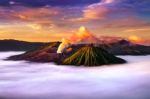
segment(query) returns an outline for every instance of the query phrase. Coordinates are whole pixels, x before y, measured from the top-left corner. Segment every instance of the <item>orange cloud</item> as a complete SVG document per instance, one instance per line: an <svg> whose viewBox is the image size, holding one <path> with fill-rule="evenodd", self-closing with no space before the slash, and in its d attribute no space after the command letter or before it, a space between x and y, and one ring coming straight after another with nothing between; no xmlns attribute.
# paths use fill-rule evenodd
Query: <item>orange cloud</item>
<svg viewBox="0 0 150 99"><path fill-rule="evenodd" d="M102 2L108 4L106 3L111 3L115 1L113 0L102 0Z"/></svg>
<svg viewBox="0 0 150 99"><path fill-rule="evenodd" d="M144 20L136 18L137 17L128 17L124 18L111 20L108 21L110 22L106 22L103 26L103 28L128 28L128 29L124 31L126 32L133 31L144 30L143 27L143 26L146 27L150 25L150 23ZM131 31L129 28L135 28L135 30L132 29Z"/></svg>
<svg viewBox="0 0 150 99"><path fill-rule="evenodd" d="M150 31L150 28L148 27L144 28L146 27L142 28L138 28L130 29L125 30L125 32L141 32L146 31Z"/></svg>
<svg viewBox="0 0 150 99"><path fill-rule="evenodd" d="M96 7L95 6L93 7L89 7L89 8L84 10L83 12L84 14L83 13L83 18L86 19L90 20L91 18L91 20L94 19L100 19L98 20L103 19L104 19L106 15L109 11L106 7L102 7L96 10L95 11Z"/></svg>
<svg viewBox="0 0 150 99"><path fill-rule="evenodd" d="M82 20L98 20L96 19L100 20L105 19L107 15L110 11L112 9L110 9L106 6L114 2L114 0L103 0L99 3L97 3L89 6L84 9L83 12Z"/></svg>
<svg viewBox="0 0 150 99"><path fill-rule="evenodd" d="M40 30L42 28L41 25L35 24L27 24L27 26L31 28L36 30Z"/></svg>
<svg viewBox="0 0 150 99"><path fill-rule="evenodd" d="M74 22L84 22L96 20L101 20L105 19L107 14L109 11L106 7L102 7L97 9L96 7L92 6L90 7L89 7L83 10L83 15L80 17L79 18L75 18L69 19L69 21Z"/></svg>
<svg viewBox="0 0 150 99"><path fill-rule="evenodd" d="M28 20L28 17L24 15L19 14L17 17L23 20Z"/></svg>
<svg viewBox="0 0 150 99"><path fill-rule="evenodd" d="M51 9L51 7L41 8L34 8L18 7L20 8L17 8L21 10L13 11L10 13L9 14L10 18L11 16L11 20L14 20L16 22L23 22L30 25L28 25L28 26L35 29L41 29L46 27L51 28L53 25L54 27L55 20L56 22L55 18L56 16L60 16L58 15L62 13L61 12L60 10L62 9L52 7ZM4 13L3 15L5 15Z"/></svg>
<svg viewBox="0 0 150 99"><path fill-rule="evenodd" d="M37 19L43 18L47 18L58 15L60 12L61 11L57 8L29 8L31 9L27 8L22 8L24 9L15 13L14 12L14 17L15 15L17 19L18 18L24 21L29 20L29 21L33 21Z"/></svg>

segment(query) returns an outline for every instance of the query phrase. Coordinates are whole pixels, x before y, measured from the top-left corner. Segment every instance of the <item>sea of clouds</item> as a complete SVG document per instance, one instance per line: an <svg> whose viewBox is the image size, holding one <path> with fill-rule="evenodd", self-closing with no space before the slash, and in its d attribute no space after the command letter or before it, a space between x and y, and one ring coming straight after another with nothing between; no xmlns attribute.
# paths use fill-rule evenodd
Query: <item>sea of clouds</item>
<svg viewBox="0 0 150 99"><path fill-rule="evenodd" d="M118 56L123 58L129 62L127 64L119 65L111 65L107 66L107 65L99 67L85 67L63 66L58 66L52 63L35 63L23 61L10 61L2 60L12 55L23 53L24 52L1 52L0 55L0 99L150 99L150 93L149 95L150 89L150 56Z"/></svg>

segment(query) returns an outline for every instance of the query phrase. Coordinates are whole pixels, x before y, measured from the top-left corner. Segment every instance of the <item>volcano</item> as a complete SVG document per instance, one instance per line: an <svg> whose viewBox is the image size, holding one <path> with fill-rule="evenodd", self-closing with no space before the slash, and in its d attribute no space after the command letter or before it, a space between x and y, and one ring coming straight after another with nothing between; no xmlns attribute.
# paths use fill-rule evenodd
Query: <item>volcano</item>
<svg viewBox="0 0 150 99"><path fill-rule="evenodd" d="M25 52L24 54L12 56L7 59L16 60L25 60L35 62L57 62L55 61L59 60L59 56L56 52L58 47L60 44L60 42L51 42L53 43L49 43L49 45L43 46L37 49Z"/></svg>
<svg viewBox="0 0 150 99"><path fill-rule="evenodd" d="M78 66L82 65L87 66L96 66L112 64L118 64L125 63L126 61L120 58L116 57L113 55L109 53L105 50L99 47L95 47L94 45L90 45L83 47L75 52L71 55L63 60L62 63L64 65L74 65Z"/></svg>
<svg viewBox="0 0 150 99"><path fill-rule="evenodd" d="M90 32L89 31L86 27L82 26L81 26L77 32L78 33L73 34L70 39L70 42L73 44L80 44L78 43L83 44L95 43L93 44L98 43L100 42L99 39Z"/></svg>

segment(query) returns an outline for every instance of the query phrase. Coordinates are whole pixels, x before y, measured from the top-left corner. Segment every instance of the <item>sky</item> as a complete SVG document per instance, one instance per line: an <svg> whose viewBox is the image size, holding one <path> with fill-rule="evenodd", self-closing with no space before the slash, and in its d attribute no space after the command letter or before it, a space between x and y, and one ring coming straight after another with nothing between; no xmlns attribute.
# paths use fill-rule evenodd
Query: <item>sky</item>
<svg viewBox="0 0 150 99"><path fill-rule="evenodd" d="M150 0L0 0L0 39L14 39L27 41L38 42L45 42L61 40L61 38L69 38L72 34L76 32L80 26L84 26L88 28L91 32L97 36L114 36L123 37L127 38L133 36L137 36L145 40L150 40Z"/></svg>

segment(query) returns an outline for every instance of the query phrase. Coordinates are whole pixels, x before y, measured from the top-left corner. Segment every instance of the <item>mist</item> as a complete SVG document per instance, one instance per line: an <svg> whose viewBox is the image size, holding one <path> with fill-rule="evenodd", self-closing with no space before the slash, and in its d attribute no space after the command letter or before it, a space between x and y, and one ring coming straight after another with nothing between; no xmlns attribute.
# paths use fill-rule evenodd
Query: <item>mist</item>
<svg viewBox="0 0 150 99"><path fill-rule="evenodd" d="M86 67L64 66L58 66L52 63L35 63L24 61L9 61L3 60L10 56L20 54L24 52L1 52L0 55L0 99L150 99L150 93L149 95L150 89L150 56L118 56L128 61L128 63L119 65L106 65L98 67Z"/></svg>

